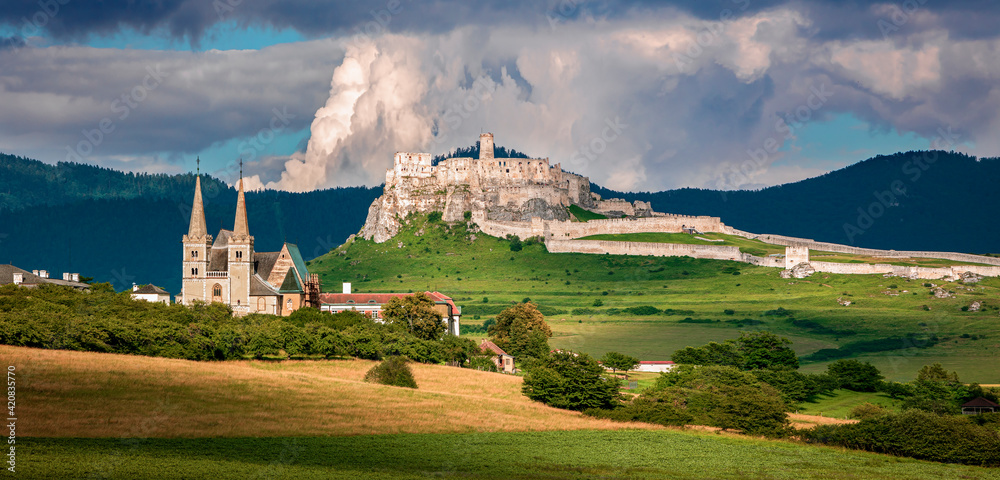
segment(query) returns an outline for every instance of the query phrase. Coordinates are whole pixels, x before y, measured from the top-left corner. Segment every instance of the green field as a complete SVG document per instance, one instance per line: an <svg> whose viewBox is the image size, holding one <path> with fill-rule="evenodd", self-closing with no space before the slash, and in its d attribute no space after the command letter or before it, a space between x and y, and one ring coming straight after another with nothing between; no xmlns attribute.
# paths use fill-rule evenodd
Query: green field
<svg viewBox="0 0 1000 480"><path fill-rule="evenodd" d="M507 241L468 231L465 225L427 224L423 217L412 217L395 238L380 245L360 238L310 262L310 270L321 275L325 291L340 291L340 282L352 282L355 291L376 292L437 290L450 295L463 309L463 324L477 324L493 316L509 304L528 298L540 305L555 332L550 344L555 348L573 348L598 356L611 349L647 360L665 360L678 348L737 337L740 330L767 329L791 338L799 355L856 342L911 335L918 339L937 338L937 344L927 349L923 340L894 350L851 354L874 363L892 380L912 380L920 366L936 361L959 373L963 381L1000 384L1000 373L995 360L1000 354L1000 279L988 278L976 285L933 281L954 292L954 298L936 299L922 280L855 275L817 274L802 280L780 278L779 269L753 266L741 263L677 257L640 257L576 254L548 254L541 244L526 245L522 251L511 252ZM649 316L628 315L622 309L648 305L667 312ZM977 313L960 310L975 301L984 302L985 308ZM823 370L827 362L804 363L803 371ZM792 312L792 317L766 315L779 307ZM763 324L739 326L744 318ZM852 301L851 306L841 306L837 300ZM706 233L705 238L722 237Z"/></svg>
<svg viewBox="0 0 1000 480"><path fill-rule="evenodd" d="M374 436L195 439L77 439L23 438L25 452L18 460L18 478L91 478L156 479L209 478L370 479L457 478L488 479L581 479L614 478L655 479L903 479L1000 479L1000 470L936 463L778 441L767 441L679 431L579 431L571 432L440 434L409 434Z"/></svg>
<svg viewBox="0 0 1000 480"><path fill-rule="evenodd" d="M814 401L800 403L796 409L797 413L812 415L820 415L828 417L843 419L847 417L852 408L865 402L883 406L891 410L897 410L902 401L892 399L888 395L877 392L858 392L839 389L828 395L821 395Z"/></svg>

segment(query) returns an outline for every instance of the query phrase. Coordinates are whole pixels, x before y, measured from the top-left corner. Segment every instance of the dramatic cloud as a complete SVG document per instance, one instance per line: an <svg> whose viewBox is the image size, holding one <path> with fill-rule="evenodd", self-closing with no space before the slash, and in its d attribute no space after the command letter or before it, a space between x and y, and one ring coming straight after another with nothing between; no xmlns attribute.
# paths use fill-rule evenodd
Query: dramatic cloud
<svg viewBox="0 0 1000 480"><path fill-rule="evenodd" d="M331 185L380 184L396 150L439 153L473 143L482 130L495 132L498 144L543 157L614 189L653 190L676 187L748 188L800 179L824 171L814 165L781 162L803 149L796 142L802 132L848 114L880 131L914 134L942 148L959 148L994 157L1000 149L1000 33L994 30L998 7L988 2L885 2L783 1L633 2L565 0L468 3L445 1L422 4L392 0L373 6L354 3L328 7L301 0L228 2L174 1L127 3L96 15L69 1L35 30L50 32L57 45L39 48L28 31L39 4L21 2L0 14L10 25L29 18L19 36L9 37L0 51L0 150L56 161L75 156L105 165L133 164L168 172L162 163L224 144L234 144L225 164L247 159L248 185L302 191ZM292 28L311 36L333 35L332 39L277 45L257 51L182 52L117 50L58 45L63 40L118 31L122 26L197 40L211 26L222 22ZM266 154L252 143L305 129L311 132L305 149L289 155ZM94 141L105 117L113 130Z"/></svg>

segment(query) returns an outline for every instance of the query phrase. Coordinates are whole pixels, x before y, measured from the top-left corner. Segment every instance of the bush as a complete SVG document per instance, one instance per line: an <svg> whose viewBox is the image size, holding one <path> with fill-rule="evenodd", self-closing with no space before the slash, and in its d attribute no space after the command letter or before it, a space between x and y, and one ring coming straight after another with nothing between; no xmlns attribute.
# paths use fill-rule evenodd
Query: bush
<svg viewBox="0 0 1000 480"><path fill-rule="evenodd" d="M1000 433L986 426L980 426L963 416L944 416L912 409L901 414L888 414L862 419L858 424L832 425L820 425L808 430L800 430L799 435L804 441L887 454L941 462L993 467L1000 466Z"/></svg>
<svg viewBox="0 0 1000 480"><path fill-rule="evenodd" d="M364 378L366 382L395 386L412 388L416 389L417 385L413 376L412 372L407 363L409 359L399 356L392 356L370 369L366 374Z"/></svg>
<svg viewBox="0 0 1000 480"><path fill-rule="evenodd" d="M441 221L443 216L442 212L438 211L433 211L428 214L427 219L428 223L437 223ZM471 214L470 217L471 219Z"/></svg>
<svg viewBox="0 0 1000 480"><path fill-rule="evenodd" d="M848 418L861 420L873 418L882 415L886 413L885 409L882 406L866 402L852 408L848 414Z"/></svg>
<svg viewBox="0 0 1000 480"><path fill-rule="evenodd" d="M620 404L619 381L603 376L604 370L593 358L586 354L577 354L570 352L555 352L547 358L539 360L524 377L522 391L527 397L554 407L581 411L593 408L606 409L614 408Z"/></svg>
<svg viewBox="0 0 1000 480"><path fill-rule="evenodd" d="M731 309L726 309L722 312L726 315L734 315L735 313L735 311Z"/></svg>

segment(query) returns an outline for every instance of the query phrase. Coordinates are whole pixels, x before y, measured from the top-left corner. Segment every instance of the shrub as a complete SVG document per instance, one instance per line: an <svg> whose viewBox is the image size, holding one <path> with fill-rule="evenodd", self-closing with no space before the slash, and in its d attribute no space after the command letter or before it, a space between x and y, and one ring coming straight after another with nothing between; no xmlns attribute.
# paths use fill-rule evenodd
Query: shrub
<svg viewBox="0 0 1000 480"><path fill-rule="evenodd" d="M852 408L848 415L849 418L861 420L873 418L882 415L887 412L882 406L866 402Z"/></svg>
<svg viewBox="0 0 1000 480"><path fill-rule="evenodd" d="M722 312L726 315L734 315L735 313L735 311L731 309L726 309Z"/></svg>
<svg viewBox="0 0 1000 480"><path fill-rule="evenodd" d="M601 299L597 299L593 302L592 306L597 307L603 306L604 304L604 303Z"/></svg>
<svg viewBox="0 0 1000 480"><path fill-rule="evenodd" d="M443 216L442 212L438 211L433 211L428 214L427 221L430 223L437 223L441 221ZM468 218L471 218L471 214L470 217Z"/></svg>
<svg viewBox="0 0 1000 480"><path fill-rule="evenodd" d="M911 409L901 414L888 414L863 419L858 424L835 425L821 425L809 430L799 430L800 438L809 443L818 443L874 452L934 461L993 467L1000 466L1000 433L986 426L978 426L964 416L944 416Z"/></svg>
<svg viewBox="0 0 1000 480"><path fill-rule="evenodd" d="M364 378L366 382L395 386L412 388L416 389L417 385L408 364L408 359L400 356L392 356L370 369L366 374Z"/></svg>

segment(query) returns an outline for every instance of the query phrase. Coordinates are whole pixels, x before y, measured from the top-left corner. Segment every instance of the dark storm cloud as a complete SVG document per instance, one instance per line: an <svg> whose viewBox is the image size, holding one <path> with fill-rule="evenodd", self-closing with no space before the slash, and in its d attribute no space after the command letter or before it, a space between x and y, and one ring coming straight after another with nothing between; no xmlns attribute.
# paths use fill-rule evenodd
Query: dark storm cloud
<svg viewBox="0 0 1000 480"><path fill-rule="evenodd" d="M206 29L220 22L234 21L241 25L255 24L294 29L308 36L343 35L349 33L386 31L420 33L438 33L469 25L494 26L500 24L556 25L585 18L612 19L641 16L647 12L673 8L706 20L718 20L721 15L744 16L783 6L806 10L815 21L814 33L829 38L882 38L887 29L945 28L958 37L977 38L994 35L1000 10L997 2L982 0L959 0L955 1L913 0L893 2L814 0L679 0L675 1L557 0L494 0L479 2L452 0L421 2L410 0L380 0L369 2L319 2L307 0L106 0L99 2L79 0L12 0L0 12L0 22L17 27L25 37L42 28L58 39L80 39L89 34L111 34L126 26L144 33L163 28L175 38L185 37L197 42ZM934 14L932 24L919 16L920 11Z"/></svg>

